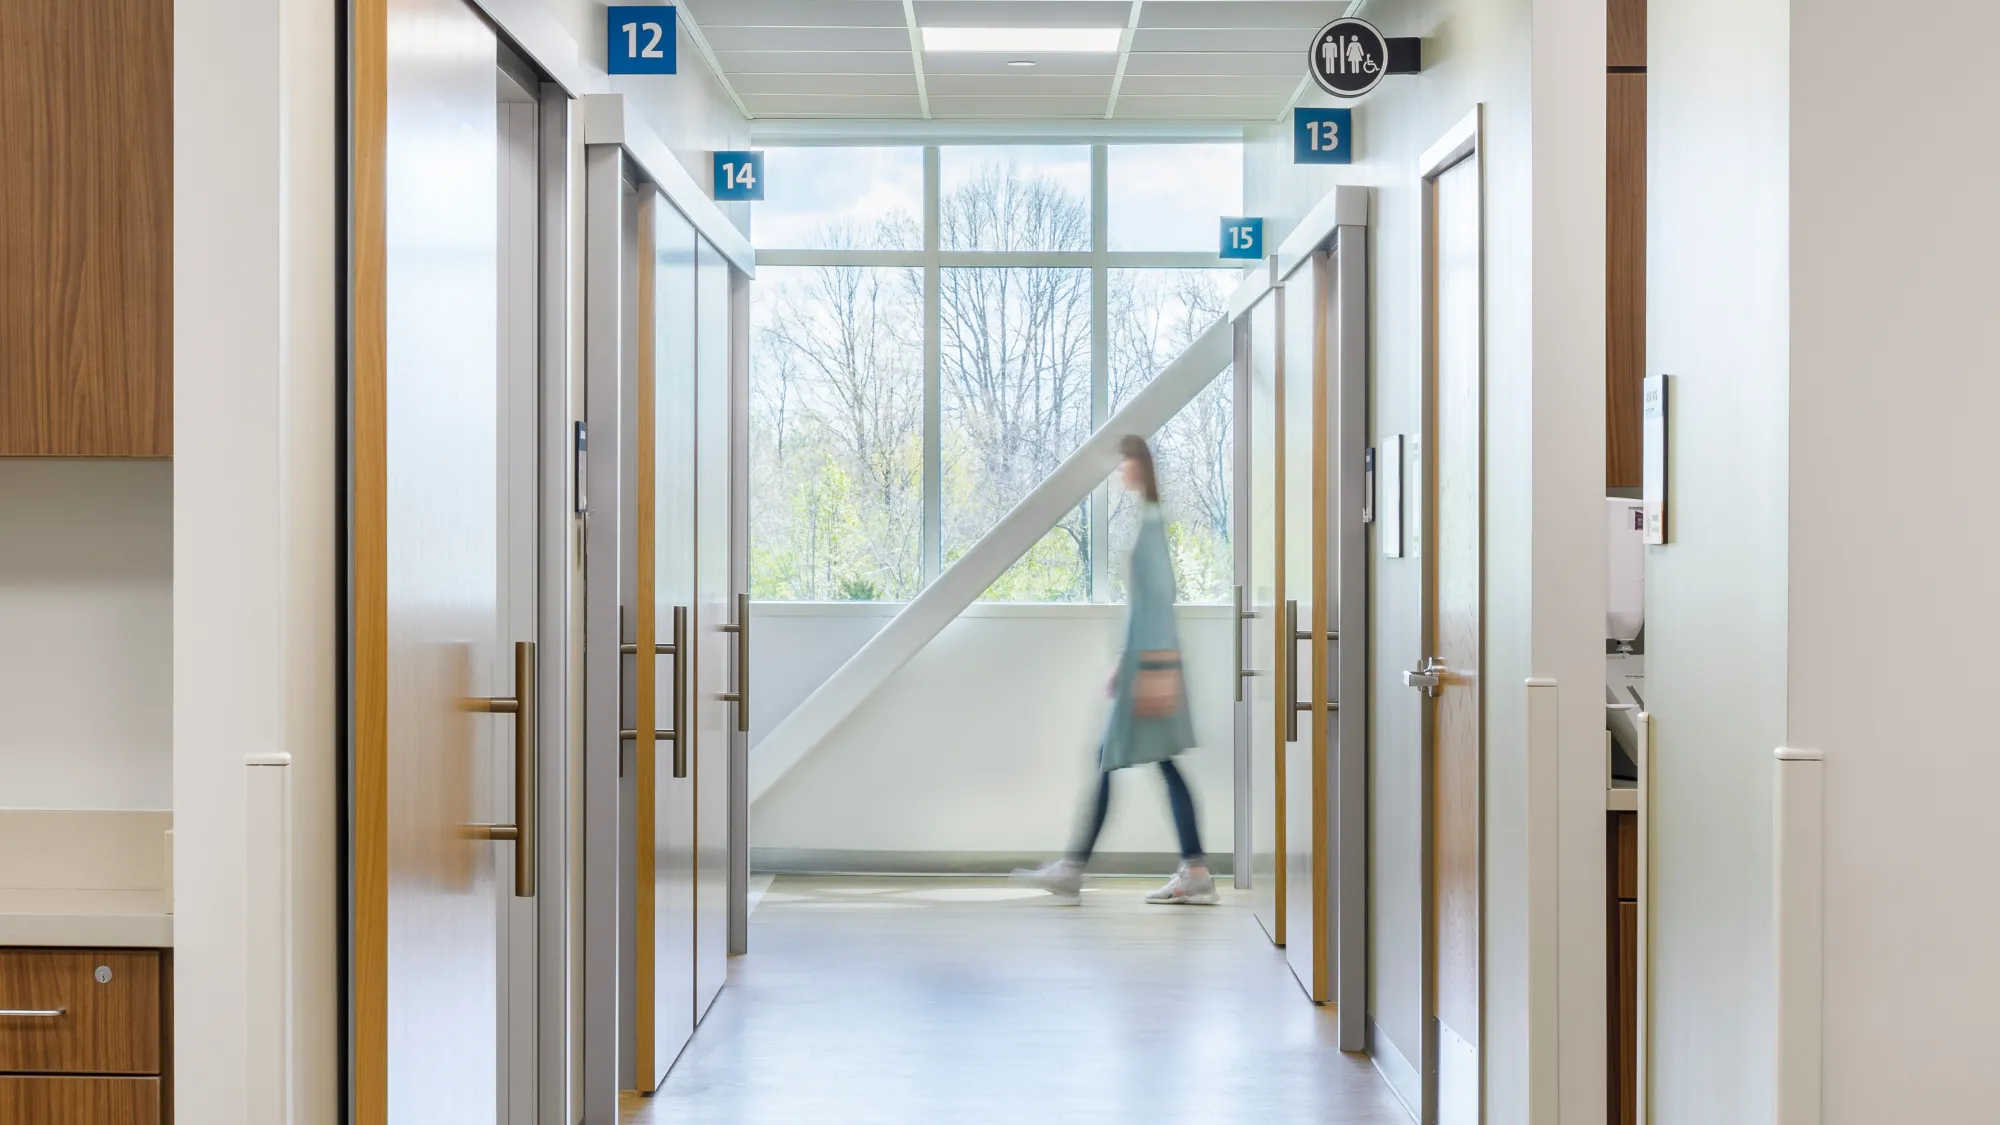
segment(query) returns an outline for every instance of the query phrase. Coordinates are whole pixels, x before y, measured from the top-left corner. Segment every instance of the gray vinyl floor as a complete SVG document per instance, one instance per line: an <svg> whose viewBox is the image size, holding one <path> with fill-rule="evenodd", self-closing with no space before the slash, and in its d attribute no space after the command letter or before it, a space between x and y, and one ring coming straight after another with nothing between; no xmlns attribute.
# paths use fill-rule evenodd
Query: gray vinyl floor
<svg viewBox="0 0 2000 1125"><path fill-rule="evenodd" d="M998 880L785 877L770 885L753 914L751 954L735 963L729 985L657 1095L626 1099L626 1123L746 1123L752 1125L1175 1123L1316 1123L1320 1125L1408 1125L1411 1118L1367 1060L1337 1051L1332 1012L1309 1004L1241 897L1232 892L1215 908L1149 906L1139 901L1149 881L1095 880L1078 908L1061 908L1039 892Z"/></svg>

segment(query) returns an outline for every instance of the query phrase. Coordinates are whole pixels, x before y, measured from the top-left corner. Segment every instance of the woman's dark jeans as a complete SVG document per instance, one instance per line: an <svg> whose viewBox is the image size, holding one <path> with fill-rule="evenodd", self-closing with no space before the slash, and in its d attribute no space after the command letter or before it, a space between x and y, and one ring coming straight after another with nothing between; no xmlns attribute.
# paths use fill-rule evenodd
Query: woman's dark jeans
<svg viewBox="0 0 2000 1125"><path fill-rule="evenodd" d="M1191 792L1173 760L1164 760L1158 763L1165 782L1183 860L1190 864L1203 864L1205 855L1199 837L1195 810ZM1088 863L1106 821L1109 808L1112 777L1112 772L1102 772L1093 807L1080 826L1077 844L1070 849L1069 858L1080 864Z"/></svg>

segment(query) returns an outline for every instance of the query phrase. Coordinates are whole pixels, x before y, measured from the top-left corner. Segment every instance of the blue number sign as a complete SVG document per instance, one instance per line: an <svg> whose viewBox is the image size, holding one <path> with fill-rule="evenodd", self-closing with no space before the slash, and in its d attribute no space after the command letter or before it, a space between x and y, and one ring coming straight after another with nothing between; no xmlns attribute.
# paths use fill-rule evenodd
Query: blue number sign
<svg viewBox="0 0 2000 1125"><path fill-rule="evenodd" d="M713 198L718 201L758 201L764 199L764 153L760 151L719 151L714 154Z"/></svg>
<svg viewBox="0 0 2000 1125"><path fill-rule="evenodd" d="M1294 111L1294 164L1351 164L1353 159L1352 111L1348 109L1319 109L1299 108Z"/></svg>
<svg viewBox="0 0 2000 1125"><path fill-rule="evenodd" d="M1259 260L1263 258L1263 218L1224 217L1221 221L1221 239L1220 256L1225 259L1238 259Z"/></svg>
<svg viewBox="0 0 2000 1125"><path fill-rule="evenodd" d="M676 7L647 5L643 6L611 6L607 8L607 74L671 75L676 73L677 56Z"/></svg>

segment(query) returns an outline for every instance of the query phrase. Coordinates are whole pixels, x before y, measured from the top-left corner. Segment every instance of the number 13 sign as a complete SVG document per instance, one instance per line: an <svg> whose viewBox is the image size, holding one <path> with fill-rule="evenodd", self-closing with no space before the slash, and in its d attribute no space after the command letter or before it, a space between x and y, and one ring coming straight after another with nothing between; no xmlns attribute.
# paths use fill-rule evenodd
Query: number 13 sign
<svg viewBox="0 0 2000 1125"><path fill-rule="evenodd" d="M1348 109L1317 109L1299 108L1294 111L1294 164L1351 164L1353 159L1352 111Z"/></svg>
<svg viewBox="0 0 2000 1125"><path fill-rule="evenodd" d="M607 8L607 74L675 74L677 59L677 10L671 6L647 5L643 6L611 6Z"/></svg>
<svg viewBox="0 0 2000 1125"><path fill-rule="evenodd" d="M760 201L764 199L764 153L760 151L719 151L714 154L713 198L718 201Z"/></svg>

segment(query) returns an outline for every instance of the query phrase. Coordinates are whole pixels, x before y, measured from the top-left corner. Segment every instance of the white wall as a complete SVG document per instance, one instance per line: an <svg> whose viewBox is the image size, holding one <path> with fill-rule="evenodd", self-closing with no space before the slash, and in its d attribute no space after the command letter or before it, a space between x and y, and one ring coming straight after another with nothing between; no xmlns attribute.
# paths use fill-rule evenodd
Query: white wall
<svg viewBox="0 0 2000 1125"><path fill-rule="evenodd" d="M1095 782L1095 746L1104 720L1103 684L1122 638L1120 607L976 605L953 623L753 807L751 829L753 847L826 851L1060 853L1069 841L1084 787ZM753 745L900 608L894 605L795 605L759 603L752 648ZM1228 607L1183 607L1182 639L1200 747L1181 760L1197 803L1204 847L1223 856L1233 847L1232 667ZM1098 847L1105 852L1173 853L1176 842L1157 770L1122 773L1115 784L1112 815Z"/></svg>
<svg viewBox="0 0 2000 1125"><path fill-rule="evenodd" d="M245 754L284 751L293 755L293 1088L300 1125L335 1121L338 1037L335 741L337 518L336 436L341 414L335 384L336 190L335 5L329 0L175 0L174 370L173 808L175 813L176 1108L179 1120L231 1125L245 1121L247 910L277 905L245 902Z"/></svg>
<svg viewBox="0 0 2000 1125"><path fill-rule="evenodd" d="M2000 9L1942 0L1897 4L1893 18L1923 41L1923 72L1855 96L1853 61L1879 40L1868 26L1883 10L1847 0L1790 6L1791 441L1789 742L1826 754L1824 1098L1828 1125L1992 1119L2000 1081L1991 1060L1992 1016L2000 988L1993 938L2000 925L1990 794L2000 789L2000 747L1979 668L2000 629L2000 610L1986 590L2000 543L1993 492L2000 465L1992 424L2000 409L1993 331L2000 232L1991 108L2000 90L1990 52L2000 37ZM1856 162L1856 138L1878 138L1893 159Z"/></svg>
<svg viewBox="0 0 2000 1125"><path fill-rule="evenodd" d="M1786 0L1691 0L1651 6L1649 54L1648 374L1672 373L1670 543L1647 553L1647 702L1653 717L1653 1118L1663 1123L1770 1120L1772 1090L1771 855L1772 751L1786 739L1787 653L1787 225L1787 8Z"/></svg>
<svg viewBox="0 0 2000 1125"><path fill-rule="evenodd" d="M1561 683L1566 815L1565 881L1602 881L1602 617L1603 4L1570 0L1415 0L1366 12L1387 34L1423 36L1426 68L1420 77L1391 77L1355 109L1356 162L1343 168L1294 167L1289 122L1252 129L1246 149L1246 213L1265 216L1273 245L1336 183L1374 187L1372 440L1420 431L1421 300L1419 156L1476 105L1484 106L1485 340L1485 1065L1488 1121L1526 1122L1528 1058L1525 681L1534 675ZM1375 550L1371 578L1372 665L1370 870L1371 1020L1396 1053L1416 1065L1421 1041L1421 703L1398 676L1419 661L1420 559L1382 559ZM1602 916L1564 931L1566 977L1602 980ZM1602 1058L1602 1015L1564 1022L1564 1058ZM1564 1067L1565 1104L1602 1106L1602 1068ZM1304 104L1333 104L1314 91Z"/></svg>
<svg viewBox="0 0 2000 1125"><path fill-rule="evenodd" d="M120 810L165 810L172 805L172 463L167 461L0 460L0 805L12 808Z"/></svg>

